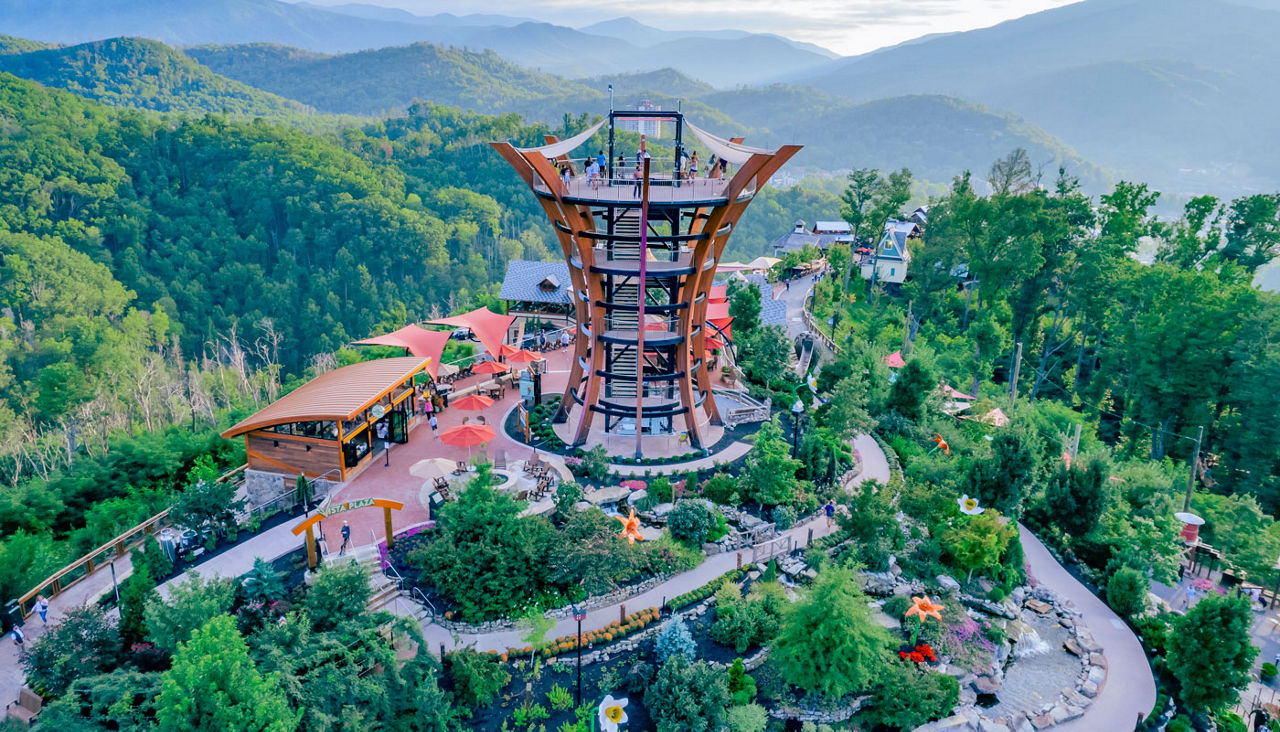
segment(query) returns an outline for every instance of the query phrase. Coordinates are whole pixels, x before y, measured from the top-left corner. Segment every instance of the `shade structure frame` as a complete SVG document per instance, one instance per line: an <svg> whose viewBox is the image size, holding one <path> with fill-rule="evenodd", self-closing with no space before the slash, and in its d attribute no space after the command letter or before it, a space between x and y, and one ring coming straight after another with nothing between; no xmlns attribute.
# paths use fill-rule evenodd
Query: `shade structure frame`
<svg viewBox="0 0 1280 732"><path fill-rule="evenodd" d="M557 235L573 283L572 300L579 327L570 372L556 421L565 422L573 405L581 405L578 422L570 431L573 445L586 444L596 413L621 416L626 398L636 405L638 419L668 418L674 421L661 428L676 431L674 419L681 421L691 447L705 448L698 412L705 414L712 425L721 423L713 392L705 345L707 337L706 310L717 263L736 224L762 184L801 148L792 144L773 151L752 151L718 196L690 195L687 201L672 195L650 204L651 230L655 206L661 223L672 231L657 233L639 257L665 250L674 261L650 268L642 280L625 259L601 259L597 253L636 246L636 233L620 233L615 225L639 205L632 194L612 197L608 186L589 201L570 197L558 170L538 148L520 149L502 141L491 144L532 189ZM636 323L629 332L607 327L616 313L634 311L636 306L617 303L609 291L631 288L634 298L660 293L657 306L645 305L646 323ZM651 317L666 323L661 332L644 335L644 349L630 343ZM614 370L612 359L634 348L631 376ZM626 383L633 384L633 396L627 397Z"/></svg>

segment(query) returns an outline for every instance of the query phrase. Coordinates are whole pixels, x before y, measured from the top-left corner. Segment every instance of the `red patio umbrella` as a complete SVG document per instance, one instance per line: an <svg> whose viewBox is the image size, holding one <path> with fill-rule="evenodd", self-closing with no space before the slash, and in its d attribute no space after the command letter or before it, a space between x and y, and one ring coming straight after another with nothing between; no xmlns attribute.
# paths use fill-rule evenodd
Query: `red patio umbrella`
<svg viewBox="0 0 1280 732"><path fill-rule="evenodd" d="M494 439L497 435L491 426L479 424L465 424L444 430L440 435L440 439L446 445L468 447L468 457L470 457L472 447L482 445Z"/></svg>
<svg viewBox="0 0 1280 732"><path fill-rule="evenodd" d="M450 401L450 406L466 410L482 410L491 406L495 403L493 399L482 395L474 394L467 395Z"/></svg>
<svg viewBox="0 0 1280 732"><path fill-rule="evenodd" d="M542 355L528 350L521 349L507 355L507 361L511 363L527 363L544 359Z"/></svg>
<svg viewBox="0 0 1280 732"><path fill-rule="evenodd" d="M472 374L498 374L507 372L510 367L505 364L495 361L488 361L475 365L472 370Z"/></svg>
<svg viewBox="0 0 1280 732"><path fill-rule="evenodd" d="M507 344L502 344L497 351L496 356L502 358L508 357L519 351L520 349L513 345Z"/></svg>

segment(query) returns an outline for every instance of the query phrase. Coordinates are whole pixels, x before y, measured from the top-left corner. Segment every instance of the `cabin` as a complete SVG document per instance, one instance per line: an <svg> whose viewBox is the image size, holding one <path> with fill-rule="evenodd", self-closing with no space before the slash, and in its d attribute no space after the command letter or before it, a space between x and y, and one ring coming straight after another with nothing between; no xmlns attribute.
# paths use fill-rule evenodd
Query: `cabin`
<svg viewBox="0 0 1280 732"><path fill-rule="evenodd" d="M909 242L922 237L924 228L914 220L900 221L891 219L886 223L883 235L873 251L861 252L860 271L863 278L869 280L874 276L876 281L887 284L900 284L905 281L911 257Z"/></svg>
<svg viewBox="0 0 1280 732"><path fill-rule="evenodd" d="M333 483L345 483L363 472L389 443L406 444L411 430L423 419L421 400L414 398L416 376L425 371L432 358L406 356L361 362L326 372L292 391L222 433L226 439L244 437L249 473L274 474L276 485L300 475Z"/></svg>
<svg viewBox="0 0 1280 732"><path fill-rule="evenodd" d="M824 252L836 243L849 243L853 242L852 227L845 221L817 221L811 230L803 220L796 220L792 231L774 240L771 245L776 256L781 257L789 253L803 250L805 246L811 245Z"/></svg>

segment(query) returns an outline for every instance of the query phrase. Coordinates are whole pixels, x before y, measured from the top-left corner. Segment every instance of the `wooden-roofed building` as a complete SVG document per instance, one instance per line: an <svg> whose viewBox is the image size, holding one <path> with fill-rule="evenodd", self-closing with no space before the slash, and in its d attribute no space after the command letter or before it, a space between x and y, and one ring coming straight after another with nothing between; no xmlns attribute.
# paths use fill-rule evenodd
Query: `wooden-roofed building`
<svg viewBox="0 0 1280 732"><path fill-rule="evenodd" d="M426 369L431 358L410 356L372 360L350 365L322 374L296 389L222 433L223 438L244 437L249 470L279 474L290 480L300 474L333 482L347 482L373 463L372 456L387 443L407 443L410 430L417 424L419 404L415 397L415 376Z"/></svg>

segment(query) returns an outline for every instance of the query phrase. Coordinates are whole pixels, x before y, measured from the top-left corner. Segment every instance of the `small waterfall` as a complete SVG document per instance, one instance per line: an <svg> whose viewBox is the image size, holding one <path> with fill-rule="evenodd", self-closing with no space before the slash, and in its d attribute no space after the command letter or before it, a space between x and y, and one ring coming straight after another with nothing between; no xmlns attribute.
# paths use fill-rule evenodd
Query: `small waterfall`
<svg viewBox="0 0 1280 732"><path fill-rule="evenodd" d="M1012 654L1014 658L1019 659L1044 654L1050 650L1049 644L1042 638L1035 629L1027 627L1025 631L1016 639Z"/></svg>

